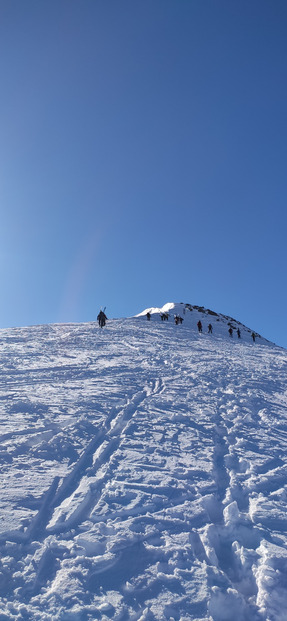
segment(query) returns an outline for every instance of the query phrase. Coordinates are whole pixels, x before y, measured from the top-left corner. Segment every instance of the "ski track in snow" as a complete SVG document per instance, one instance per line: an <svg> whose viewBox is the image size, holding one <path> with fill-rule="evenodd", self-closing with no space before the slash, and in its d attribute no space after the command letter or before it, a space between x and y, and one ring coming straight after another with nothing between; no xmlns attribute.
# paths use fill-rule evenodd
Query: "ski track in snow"
<svg viewBox="0 0 287 621"><path fill-rule="evenodd" d="M242 341L226 338L222 325L213 335L201 334L188 327L141 319L111 320L103 331L95 324L41 326L1 331L0 358L0 454L2 473L0 528L0 619L76 620L81 619L232 621L284 621L286 613L287 545L286 483L287 405L287 352L262 340L253 345L245 336Z"/></svg>

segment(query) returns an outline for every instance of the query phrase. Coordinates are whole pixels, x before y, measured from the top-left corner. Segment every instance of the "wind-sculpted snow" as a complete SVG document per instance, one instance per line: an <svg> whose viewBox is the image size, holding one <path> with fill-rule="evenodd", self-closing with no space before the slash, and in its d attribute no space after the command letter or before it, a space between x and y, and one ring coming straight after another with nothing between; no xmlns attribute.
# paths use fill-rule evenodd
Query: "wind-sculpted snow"
<svg viewBox="0 0 287 621"><path fill-rule="evenodd" d="M228 336L225 322L213 320L213 334L207 335L207 317L196 310L187 310L183 325L160 321L156 312L149 323L145 317L110 321L102 331L97 324L42 326L1 331L0 348L1 379L0 390L1 435L0 588L0 620L119 620L282 621L286 619L287 591L287 460L287 352L258 338L254 344L247 329L242 329L242 340ZM203 334L197 333L196 320L202 315Z"/></svg>

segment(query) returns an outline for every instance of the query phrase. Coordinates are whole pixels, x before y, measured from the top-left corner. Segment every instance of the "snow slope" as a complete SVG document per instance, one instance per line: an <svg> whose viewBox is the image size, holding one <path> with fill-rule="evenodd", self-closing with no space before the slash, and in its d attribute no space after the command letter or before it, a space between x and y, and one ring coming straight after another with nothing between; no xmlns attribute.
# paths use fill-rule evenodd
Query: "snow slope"
<svg viewBox="0 0 287 621"><path fill-rule="evenodd" d="M259 338L261 344L269 342L256 332L247 327L243 324L235 319L225 315L218 313L206 308L183 303L167 303L162 308L154 307L146 309L137 315L137 317L146 317L147 313L150 313L151 317L156 320L161 319L163 314L167 315L172 322L176 316L182 318L186 326L195 329L198 321L201 321L203 328L207 333L210 322L217 335L228 336L230 327L234 332L232 336L237 336L237 330L240 330L240 339L249 342L253 331L255 335L255 340Z"/></svg>
<svg viewBox="0 0 287 621"><path fill-rule="evenodd" d="M169 304L170 321L162 322L155 308L150 323L143 317L109 321L102 331L96 323L42 326L1 331L0 348L1 379L0 392L1 439L0 548L0 620L145 620L282 621L286 619L287 596L287 471L286 456L287 434L287 352L258 336L254 345L247 327L241 326L242 338L228 336L229 318L192 307ZM183 313L184 323L176 326L171 315ZM203 333L199 335L195 323L202 317ZM207 326L211 319L213 334L207 335Z"/></svg>

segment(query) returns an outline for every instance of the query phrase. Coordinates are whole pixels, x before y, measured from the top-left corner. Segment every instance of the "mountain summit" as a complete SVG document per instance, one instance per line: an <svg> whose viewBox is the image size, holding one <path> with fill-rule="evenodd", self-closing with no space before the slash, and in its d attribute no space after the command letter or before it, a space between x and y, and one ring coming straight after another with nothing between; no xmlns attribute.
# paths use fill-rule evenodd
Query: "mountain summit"
<svg viewBox="0 0 287 621"><path fill-rule="evenodd" d="M249 329L230 318L187 304L169 304L160 309L148 309L135 318L111 320L101 330L97 323L50 325L0 331L1 384L0 389L1 452L0 539L0 618L10 621L24 619L75 621L101 619L149 621L285 621L287 602L287 487L286 483L287 413L287 352L257 336L254 344ZM183 323L175 326L174 315L183 316ZM235 331L232 338L228 332L230 322ZM168 321L161 320L161 313L169 313ZM203 330L200 334L196 323L201 319ZM208 335L208 323L213 325L213 333ZM239 326L242 337L235 335Z"/></svg>
<svg viewBox="0 0 287 621"><path fill-rule="evenodd" d="M186 327L196 330L198 321L202 323L203 332L208 332L208 325L212 324L212 333L218 336L228 336L230 328L234 332L240 331L240 337L245 341L250 341L252 333L255 335L255 338L260 339L261 344L271 343L263 338L256 332L247 327L236 319L205 308L202 306L193 305L185 303L167 303L160 308L156 307L147 308L136 316L139 317L145 316L149 313L153 320L160 320L165 314L172 322L177 317L181 317Z"/></svg>

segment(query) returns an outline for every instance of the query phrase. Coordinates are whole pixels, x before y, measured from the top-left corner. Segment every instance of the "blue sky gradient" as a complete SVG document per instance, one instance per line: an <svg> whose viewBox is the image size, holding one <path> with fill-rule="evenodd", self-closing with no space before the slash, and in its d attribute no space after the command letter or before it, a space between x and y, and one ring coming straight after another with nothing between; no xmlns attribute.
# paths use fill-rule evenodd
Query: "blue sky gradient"
<svg viewBox="0 0 287 621"><path fill-rule="evenodd" d="M94 320L101 305L107 307L108 317L132 316L148 306L160 306L169 301L202 305L232 316L273 341L287 347L285 322L287 307L286 280L287 182L286 169L287 133L287 5L285 1L243 0L110 0L48 0L14 0L0 3L0 203L1 207L0 262L1 285L0 327L62 322Z"/></svg>

